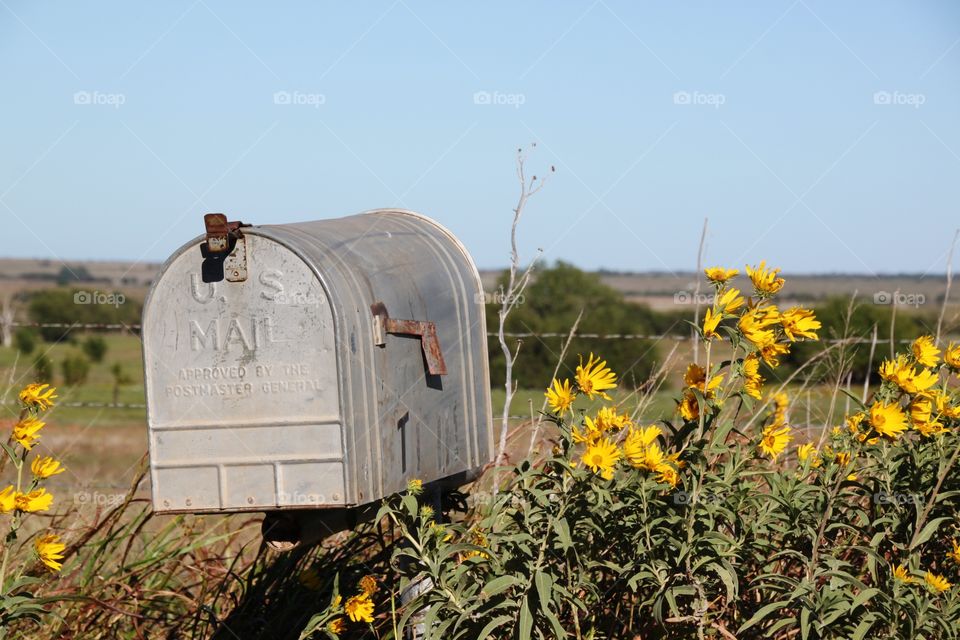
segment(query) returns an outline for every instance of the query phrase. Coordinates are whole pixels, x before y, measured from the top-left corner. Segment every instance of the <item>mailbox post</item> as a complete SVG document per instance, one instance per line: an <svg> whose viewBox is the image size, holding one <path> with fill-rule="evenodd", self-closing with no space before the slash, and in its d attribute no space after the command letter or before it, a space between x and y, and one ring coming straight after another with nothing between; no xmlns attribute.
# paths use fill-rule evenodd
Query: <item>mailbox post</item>
<svg viewBox="0 0 960 640"><path fill-rule="evenodd" d="M143 342L153 505L157 513L216 513L262 511L270 514L326 511L339 517L400 490L414 477L427 482L466 477L488 463L494 455L483 291L475 265L463 246L451 233L424 216L401 210L379 210L343 218L290 224L253 226L230 222L221 213L206 216L207 233L184 245L165 263L146 300L143 315Z"/></svg>

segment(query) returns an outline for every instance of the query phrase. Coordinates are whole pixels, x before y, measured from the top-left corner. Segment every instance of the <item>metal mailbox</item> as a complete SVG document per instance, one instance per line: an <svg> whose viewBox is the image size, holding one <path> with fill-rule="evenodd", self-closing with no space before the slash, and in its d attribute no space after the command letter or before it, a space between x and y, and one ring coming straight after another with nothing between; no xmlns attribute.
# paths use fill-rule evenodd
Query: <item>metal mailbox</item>
<svg viewBox="0 0 960 640"><path fill-rule="evenodd" d="M477 269L462 244L447 230L424 216L401 210L379 210L343 218L291 224L252 226L228 223L222 214L206 215L207 233L182 247L165 263L144 304L142 329L153 502L157 512L221 512L348 507L367 504L402 489L411 478L428 482L472 472L493 459L493 441L483 293Z"/></svg>

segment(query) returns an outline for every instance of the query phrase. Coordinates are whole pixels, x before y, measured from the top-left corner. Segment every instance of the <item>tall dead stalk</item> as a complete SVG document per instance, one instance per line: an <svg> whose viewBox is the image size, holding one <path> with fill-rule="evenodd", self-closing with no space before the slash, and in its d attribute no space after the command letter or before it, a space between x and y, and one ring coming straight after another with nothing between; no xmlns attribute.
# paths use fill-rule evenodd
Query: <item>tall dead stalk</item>
<svg viewBox="0 0 960 640"><path fill-rule="evenodd" d="M519 339L514 349L508 345L505 335L506 322L509 315L521 299L523 293L530 281L531 275L539 257L539 253L520 274L520 259L517 244L517 229L528 200L544 186L545 180L534 175L528 179L525 172L526 155L523 148L517 150L517 175L521 187L519 199L515 207L511 230L511 256L507 286L500 289L500 300L498 338L500 346L505 358L505 399L496 462L498 466L504 463L509 425L510 408L516 391L516 384L513 379L513 366L521 345ZM498 490L495 473L494 494ZM551 165L550 172L555 170ZM536 148L534 142L531 147Z"/></svg>

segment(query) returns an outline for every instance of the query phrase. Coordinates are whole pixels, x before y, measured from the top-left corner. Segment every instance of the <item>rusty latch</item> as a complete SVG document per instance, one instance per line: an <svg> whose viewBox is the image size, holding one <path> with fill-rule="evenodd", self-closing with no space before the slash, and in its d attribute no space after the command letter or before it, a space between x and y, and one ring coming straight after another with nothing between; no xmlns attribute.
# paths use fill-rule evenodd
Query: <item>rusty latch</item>
<svg viewBox="0 0 960 640"><path fill-rule="evenodd" d="M204 221L206 233L206 241L201 244L201 253L204 259L202 266L202 278L204 282L216 282L225 279L230 282L244 282L247 277L247 259L245 238L240 228L250 226L239 221L228 222L225 214L219 213L204 214Z"/></svg>
<svg viewBox="0 0 960 640"><path fill-rule="evenodd" d="M430 321L402 320L390 318L384 303L378 302L370 306L374 317L374 336L375 344L379 346L386 346L386 333L419 336L428 371L431 375L447 375L447 370L438 339L435 323Z"/></svg>

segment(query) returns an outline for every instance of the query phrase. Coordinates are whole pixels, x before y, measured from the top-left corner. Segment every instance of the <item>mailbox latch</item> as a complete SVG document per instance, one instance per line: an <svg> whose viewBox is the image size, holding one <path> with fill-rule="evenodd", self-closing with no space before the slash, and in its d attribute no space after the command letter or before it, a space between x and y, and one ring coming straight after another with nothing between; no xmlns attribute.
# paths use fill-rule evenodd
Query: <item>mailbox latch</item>
<svg viewBox="0 0 960 640"><path fill-rule="evenodd" d="M241 229L251 225L236 221L228 222L226 215L219 213L204 214L204 221L206 233L206 241L200 245L203 258L202 269L202 281L207 282L217 282L225 279L229 282L244 282L247 278L247 256L245 239Z"/></svg>
<svg viewBox="0 0 960 640"><path fill-rule="evenodd" d="M377 346L386 346L386 333L417 336L420 338L422 349L429 373L433 375L447 375L447 370L437 335L435 323L430 321L404 320L395 319L390 317L383 302L378 302L370 306L374 319L374 341Z"/></svg>

